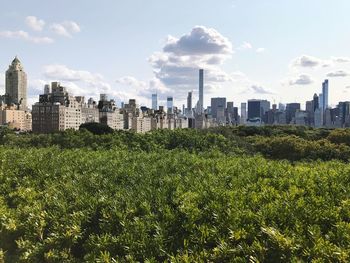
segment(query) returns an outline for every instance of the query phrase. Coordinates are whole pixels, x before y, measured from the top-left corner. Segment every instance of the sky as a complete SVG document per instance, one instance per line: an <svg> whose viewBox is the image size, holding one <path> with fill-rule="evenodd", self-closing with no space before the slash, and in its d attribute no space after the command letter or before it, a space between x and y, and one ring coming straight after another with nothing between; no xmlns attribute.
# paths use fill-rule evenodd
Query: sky
<svg viewBox="0 0 350 263"><path fill-rule="evenodd" d="M3 1L0 10L0 94L4 93L4 74L16 54L27 72L29 103L35 103L45 84L58 80L73 94L98 99L100 93L105 93L119 103L134 97L140 105L151 106L151 93L157 93L161 104L165 104L166 96L173 96L175 105L180 107L185 104L187 92L194 91L194 105L198 99L198 68L205 69L205 106L210 105L210 97L225 97L237 106L249 99L267 99L274 103L300 102L304 106L306 100L311 100L314 93L320 93L324 79L329 79L330 86L329 103L334 106L340 101L350 100L350 21L349 17L350 1L346 0L196 0L130 0L126 1L104 0L50 0L17 0L15 5L10 1Z"/></svg>

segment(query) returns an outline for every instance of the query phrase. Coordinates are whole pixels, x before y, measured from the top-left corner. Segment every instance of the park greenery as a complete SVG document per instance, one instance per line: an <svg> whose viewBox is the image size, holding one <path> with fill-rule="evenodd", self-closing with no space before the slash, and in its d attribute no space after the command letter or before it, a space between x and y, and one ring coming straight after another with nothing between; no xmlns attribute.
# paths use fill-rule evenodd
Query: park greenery
<svg viewBox="0 0 350 263"><path fill-rule="evenodd" d="M159 130L144 134L111 130L105 127L90 124L82 127L80 131L69 130L64 132L49 134L19 134L4 128L0 132L0 262L350 262L350 129L314 129L300 126L230 127L220 127L204 130Z"/></svg>

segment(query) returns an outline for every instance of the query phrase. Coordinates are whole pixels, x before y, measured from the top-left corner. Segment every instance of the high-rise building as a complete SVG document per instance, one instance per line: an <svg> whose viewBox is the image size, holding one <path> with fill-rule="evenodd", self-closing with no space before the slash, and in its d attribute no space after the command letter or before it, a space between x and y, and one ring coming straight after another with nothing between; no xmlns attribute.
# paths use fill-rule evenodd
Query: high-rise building
<svg viewBox="0 0 350 263"><path fill-rule="evenodd" d="M152 94L152 108L153 110L157 110L158 108L158 103L157 94Z"/></svg>
<svg viewBox="0 0 350 263"><path fill-rule="evenodd" d="M241 124L245 124L247 119L247 103L241 103Z"/></svg>
<svg viewBox="0 0 350 263"><path fill-rule="evenodd" d="M198 107L200 111L200 114L203 113L204 109L204 71L205 70L201 69L199 71L199 103Z"/></svg>
<svg viewBox="0 0 350 263"><path fill-rule="evenodd" d="M324 110L324 106L323 102L324 104L323 95L322 93L320 94L319 95L319 107L321 110L322 112Z"/></svg>
<svg viewBox="0 0 350 263"><path fill-rule="evenodd" d="M350 114L350 102L348 101L344 101L346 102L339 102L338 106L337 107L339 110L339 115L340 123L341 127L345 127L348 126L348 122Z"/></svg>
<svg viewBox="0 0 350 263"><path fill-rule="evenodd" d="M266 112L269 111L270 107L270 102L266 100L259 100L251 99L253 100L248 100L248 119L251 120L259 118L262 121Z"/></svg>
<svg viewBox="0 0 350 263"><path fill-rule="evenodd" d="M173 97L167 97L167 111L169 114L173 113Z"/></svg>
<svg viewBox="0 0 350 263"><path fill-rule="evenodd" d="M227 102L226 111L226 120L228 124L233 124L235 122L234 111L234 102Z"/></svg>
<svg viewBox="0 0 350 263"><path fill-rule="evenodd" d="M6 85L5 83L6 88L7 104L14 104L19 106L19 108L25 110L27 107L27 76L21 63L17 57L15 57L11 64L6 72Z"/></svg>
<svg viewBox="0 0 350 263"><path fill-rule="evenodd" d="M82 116L81 107L82 107L81 102L77 101L82 98L70 96L66 90L66 88L62 86L57 82L53 82L51 86L52 92L48 94L44 94L39 96L39 102L35 103L32 108L32 126L34 133L49 133L59 131L63 131L67 129L73 129L78 130L83 120Z"/></svg>
<svg viewBox="0 0 350 263"><path fill-rule="evenodd" d="M44 87L44 94L49 94L51 92L51 88L49 84L46 84Z"/></svg>
<svg viewBox="0 0 350 263"><path fill-rule="evenodd" d="M323 83L322 86L322 93L323 97L322 99L323 103L321 104L323 104L323 108L324 110L328 108L329 106L328 96L329 92L329 82L327 78Z"/></svg>
<svg viewBox="0 0 350 263"><path fill-rule="evenodd" d="M192 92L188 92L187 101L187 112L191 112L192 110Z"/></svg>
<svg viewBox="0 0 350 263"><path fill-rule="evenodd" d="M294 120L292 119L296 120L295 119L296 112L300 110L301 109L300 104L301 103L290 103L286 105L286 118L287 124L289 124Z"/></svg>
<svg viewBox="0 0 350 263"><path fill-rule="evenodd" d="M314 126L317 128L323 127L324 119L324 115L322 110L320 109L322 108L319 108L315 110L314 117Z"/></svg>
<svg viewBox="0 0 350 263"><path fill-rule="evenodd" d="M225 118L226 102L226 98L221 98L217 97L219 98L211 98L211 112L212 118L217 120L218 123L226 123Z"/></svg>
<svg viewBox="0 0 350 263"><path fill-rule="evenodd" d="M319 109L319 98L317 94L315 92L313 99L313 113L318 107Z"/></svg>
<svg viewBox="0 0 350 263"><path fill-rule="evenodd" d="M286 107L285 104L281 103L279 103L278 108L279 111L285 111Z"/></svg>

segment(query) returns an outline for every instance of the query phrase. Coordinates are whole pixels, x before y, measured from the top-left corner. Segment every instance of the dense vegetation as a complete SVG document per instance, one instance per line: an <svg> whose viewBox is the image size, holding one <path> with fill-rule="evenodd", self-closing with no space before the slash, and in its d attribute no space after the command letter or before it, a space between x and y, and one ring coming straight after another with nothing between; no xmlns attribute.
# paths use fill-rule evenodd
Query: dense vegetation
<svg viewBox="0 0 350 263"><path fill-rule="evenodd" d="M55 146L61 149L70 149L85 148L93 150L123 150L152 152L162 150L168 150L181 149L193 153L209 152L216 150L227 155L240 155L244 154L251 155L260 154L270 159L284 159L292 161L309 160L339 160L347 162L350 158L350 129L338 129L334 130L316 129L300 126L281 126L249 127L242 126L236 127L221 127L205 130L193 130L189 129L172 131L166 130L160 130L145 134L137 134L132 132L118 131L113 131L102 125L86 125L79 131L71 130L64 132L45 135L27 134L19 135L6 129L0 129L0 146L22 148L43 148Z"/></svg>
<svg viewBox="0 0 350 263"><path fill-rule="evenodd" d="M47 135L17 134L5 129L0 132L0 262L177 262L350 262L350 254L350 137L350 130L318 130L302 127L248 127L218 128L200 131L190 130L158 131L143 135L127 132L98 133L94 134L85 129Z"/></svg>

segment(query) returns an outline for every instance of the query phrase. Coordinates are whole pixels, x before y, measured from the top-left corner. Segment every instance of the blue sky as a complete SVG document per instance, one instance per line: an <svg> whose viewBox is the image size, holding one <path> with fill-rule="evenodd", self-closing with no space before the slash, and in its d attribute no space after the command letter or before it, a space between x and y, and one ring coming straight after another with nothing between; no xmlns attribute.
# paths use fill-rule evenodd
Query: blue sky
<svg viewBox="0 0 350 263"><path fill-rule="evenodd" d="M320 93L322 81L328 77L330 81L330 102L334 104L341 100L350 100L350 21L349 17L350 2L345 0L283 0L220 0L186 0L171 1L163 0L133 0L123 1L101 0L50 1L36 0L18 0L16 6L10 1L3 2L0 11L0 93L4 90L4 73L14 56L18 55L28 73L30 102L35 102L45 83L56 80L62 81L73 94L97 97L99 93L107 93L118 101L136 98L141 104L150 106L150 94L157 91L161 100L172 94L176 105L180 106L184 103L187 92L191 90L197 91L197 70L200 66L206 69L206 92L205 101L208 106L210 97L224 96L237 105L250 98L264 98L277 102L309 101L315 92Z"/></svg>

